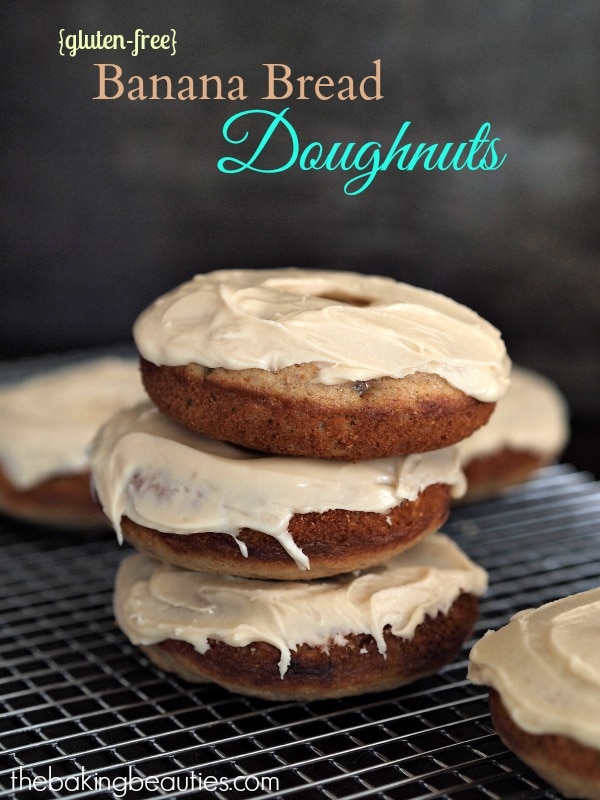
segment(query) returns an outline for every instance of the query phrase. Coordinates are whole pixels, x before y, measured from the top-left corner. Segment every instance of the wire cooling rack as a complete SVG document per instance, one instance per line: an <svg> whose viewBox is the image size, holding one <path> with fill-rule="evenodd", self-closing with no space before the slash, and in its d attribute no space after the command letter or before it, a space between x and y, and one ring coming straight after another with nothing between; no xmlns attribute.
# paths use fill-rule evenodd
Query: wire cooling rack
<svg viewBox="0 0 600 800"><path fill-rule="evenodd" d="M554 798L558 795L502 745L491 727L485 692L466 681L468 648L486 629L502 626L515 611L600 585L600 486L589 476L564 465L542 470L534 480L497 500L455 509L444 529L490 574L490 590L482 605L480 622L457 661L435 676L399 690L354 698L307 703L269 702L234 695L212 685L190 685L153 667L114 625L111 607L113 578L118 564L128 551L117 544L112 533L46 531L0 519L2 550L0 582L3 599L0 611L0 795L23 799L140 797L285 798L456 798L460 800Z"/></svg>

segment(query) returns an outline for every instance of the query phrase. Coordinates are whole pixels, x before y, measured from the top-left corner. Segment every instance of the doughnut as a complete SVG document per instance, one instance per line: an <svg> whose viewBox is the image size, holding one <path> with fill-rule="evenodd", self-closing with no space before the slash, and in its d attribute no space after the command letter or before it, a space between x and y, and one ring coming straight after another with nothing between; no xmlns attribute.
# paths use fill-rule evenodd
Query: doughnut
<svg viewBox="0 0 600 800"><path fill-rule="evenodd" d="M161 411L195 432L273 454L358 461L442 449L466 437L486 422L508 386L510 363L499 331L473 311L437 293L403 284L390 278L346 272L305 270L290 268L267 270L222 270L200 275L162 296L138 316L134 326L134 339L141 358L142 379L149 395Z"/></svg>
<svg viewBox="0 0 600 800"><path fill-rule="evenodd" d="M185 570L156 561L140 552L123 559L115 580L114 611L118 626L158 667L192 681L211 681L234 692L275 700L307 700L387 690L434 673L454 659L468 637L478 613L478 599L487 586L487 575L444 535L434 533L409 550L371 570L310 582L257 580Z"/></svg>
<svg viewBox="0 0 600 800"><path fill-rule="evenodd" d="M550 784L568 797L600 800L600 588L595 588L516 614L507 625L495 632L490 631L470 650L469 677L474 683L488 687L492 720L498 734L506 746Z"/></svg>
<svg viewBox="0 0 600 800"><path fill-rule="evenodd" d="M0 511L23 521L59 527L106 526L106 519L90 490L90 467L88 447L99 426L122 407L139 402L145 395L140 378L137 360L133 358L99 357L49 371L0 388Z"/></svg>
<svg viewBox="0 0 600 800"><path fill-rule="evenodd" d="M510 386L506 394L498 403L488 423L466 439L457 444L468 485L466 494L461 498L461 502L486 499L497 494L504 488L527 480L537 470L554 462L562 452L567 443L569 435L568 407L562 394L553 382L536 372L522 367L513 366Z"/></svg>
<svg viewBox="0 0 600 800"><path fill-rule="evenodd" d="M101 428L92 445L91 461L94 489L119 538L161 560L187 569L223 573L252 578L309 580L371 566L393 556L440 527L447 518L451 495L463 492L465 483L455 448L402 457L352 462L271 455L246 449L190 432L161 413L149 400L118 413Z"/></svg>

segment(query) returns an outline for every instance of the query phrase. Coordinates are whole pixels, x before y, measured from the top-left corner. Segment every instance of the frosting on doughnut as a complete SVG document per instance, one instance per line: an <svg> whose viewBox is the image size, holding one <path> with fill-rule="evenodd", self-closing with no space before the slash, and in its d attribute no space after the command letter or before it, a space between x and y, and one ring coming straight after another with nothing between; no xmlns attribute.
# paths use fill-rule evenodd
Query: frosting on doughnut
<svg viewBox="0 0 600 800"><path fill-rule="evenodd" d="M487 588L487 574L446 537L440 534L434 534L385 564L360 573L309 583L294 581L268 581L194 572L163 564L141 554L134 554L123 561L117 574L114 603L117 624L134 644L149 645L168 639L185 640L203 654L209 649L209 638L237 647L242 647L257 641L270 643L280 650L279 672L283 678L290 662L290 652L301 644L325 648L331 641L342 645L349 634L372 634L380 652L385 653L384 629L388 624L396 637L411 638L424 617L446 613L461 592L482 595Z"/></svg>
<svg viewBox="0 0 600 800"><path fill-rule="evenodd" d="M0 392L0 461L7 478L19 489L26 490L47 479L59 475L79 473L89 469L88 447L98 428L118 410L136 403L145 397L136 360L108 357L83 362L51 371L2 388Z"/></svg>
<svg viewBox="0 0 600 800"><path fill-rule="evenodd" d="M490 631L471 649L469 677L475 683L496 689L514 722L522 729L533 734L555 734L567 736L586 746L600 749L600 588L572 595L548 604L516 614L507 625L495 632Z"/></svg>
<svg viewBox="0 0 600 800"><path fill-rule="evenodd" d="M124 515L140 524L162 532L185 534L200 532L226 533L236 537L241 528L251 528L275 537L301 568L309 568L308 559L295 544L287 528L291 517L296 514L339 509L385 513L405 500L414 500L425 487L438 483L450 485L455 496L464 493L465 481L455 448L402 457L370 460L356 463L299 457L282 457L251 451L190 432L160 413L149 401L118 414L103 427L94 441L92 457L92 471L95 489L105 512L121 538L120 521Z"/></svg>
<svg viewBox="0 0 600 800"><path fill-rule="evenodd" d="M199 275L158 299L136 319L134 337L141 356L157 365L173 366L194 363L233 370L256 368L272 371L296 364L310 362L319 365L318 382L328 384L385 377L399 378L419 372L438 374L459 390L482 401L497 401L508 388L510 363L498 330L471 310L442 295L395 281L391 278L347 272L316 271L288 268L271 270L222 270Z"/></svg>
<svg viewBox="0 0 600 800"><path fill-rule="evenodd" d="M510 386L506 394L498 403L488 423L457 444L461 458L461 463L465 464L474 458L487 455L506 448L518 451L526 451L549 457L559 454L566 444L569 434L568 410L566 402L558 389L550 380L530 370L513 366Z"/></svg>

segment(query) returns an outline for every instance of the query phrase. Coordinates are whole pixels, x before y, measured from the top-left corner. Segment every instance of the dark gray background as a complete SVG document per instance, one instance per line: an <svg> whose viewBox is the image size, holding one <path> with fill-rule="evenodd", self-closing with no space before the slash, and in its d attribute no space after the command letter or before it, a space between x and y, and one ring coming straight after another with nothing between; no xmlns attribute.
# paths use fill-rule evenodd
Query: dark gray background
<svg viewBox="0 0 600 800"><path fill-rule="evenodd" d="M133 319L155 296L194 274L216 268L297 265L378 272L440 291L471 306L501 328L513 359L555 378L569 399L576 422L586 423L588 451L598 452L595 421L600 417L599 102L600 4L595 0L489 0L477 2L427 0L264 2L222 0L154 2L4 0L2 34L3 116L8 123L2 159L2 271L0 287L0 356L5 358L129 340ZM499 171L400 172L391 168L356 198L343 195L344 173L291 170L277 175L222 175L215 165L220 156L237 154L222 138L223 122L246 107L278 109L286 105L303 141L392 141L403 121L410 120L412 141L443 142L469 139L488 120L508 159ZM244 102L97 101L97 62L119 63L126 74L243 75L250 98ZM265 62L286 63L298 74L366 75L381 58L383 101L262 101ZM58 54L58 30L132 34L136 26L151 34L177 29L178 51L174 57L156 52L136 57L116 52L80 52L74 59Z"/></svg>

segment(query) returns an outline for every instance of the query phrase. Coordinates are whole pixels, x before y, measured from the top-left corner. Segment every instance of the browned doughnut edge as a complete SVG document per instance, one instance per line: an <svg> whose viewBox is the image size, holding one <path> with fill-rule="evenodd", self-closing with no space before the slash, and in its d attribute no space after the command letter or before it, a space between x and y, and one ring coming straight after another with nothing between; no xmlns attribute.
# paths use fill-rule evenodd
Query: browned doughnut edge
<svg viewBox="0 0 600 800"><path fill-rule="evenodd" d="M289 529L296 543L310 560L310 570L301 570L274 537L254 530L242 529L238 537L248 548L248 557L243 555L233 536L221 533L169 534L147 528L126 517L120 520L124 538L136 548L160 560L188 569L253 578L280 580L310 580L374 566L412 546L422 537L440 528L447 518L449 506L449 486L436 484L425 489L415 501L406 501L391 510L388 515L369 512L354 512L337 509L319 513L297 514L290 520Z"/></svg>
<svg viewBox="0 0 600 800"><path fill-rule="evenodd" d="M342 459L352 461L430 451L448 446L466 437L487 422L496 404L479 401L454 388L437 375L420 373L399 379L390 378L328 386L314 382L317 369L313 364L296 365L273 372L257 369L238 370L210 369L199 365L157 366L141 358L142 380L149 396L161 411L190 430L261 451L280 454Z"/></svg>
<svg viewBox="0 0 600 800"><path fill-rule="evenodd" d="M9 515L32 523L71 528L78 527L108 527L107 521L99 505L91 493L89 472L79 474L57 476L42 482L28 490L22 490L14 486L0 467L0 510Z"/></svg>
<svg viewBox="0 0 600 800"><path fill-rule="evenodd" d="M490 710L495 729L505 745L549 783L568 796L597 800L600 798L600 751L583 745L566 736L554 734L532 734L523 730L513 721L496 690L489 689Z"/></svg>
<svg viewBox="0 0 600 800"><path fill-rule="evenodd" d="M532 452L515 450L508 448L503 448L494 453L474 458L462 467L468 482L466 494L456 502L459 504L494 496L504 489L527 481L537 470L550 463L552 459Z"/></svg>
<svg viewBox="0 0 600 800"><path fill-rule="evenodd" d="M391 689L432 674L453 660L470 634L478 613L479 603L474 595L463 593L455 601L446 614L426 618L417 628L411 640L392 636L388 628L384 632L387 649L385 656L378 652L376 643L371 635L350 635L345 646L332 643L326 648L314 647L304 644L291 653L291 664L282 679L279 672L280 651L269 643L258 642L242 647L233 647L219 641L210 640L210 649L203 655L187 642L169 639L154 645L141 648L156 665L163 669L176 673L187 680L211 681L235 692L273 700L309 700L346 696Z"/></svg>

